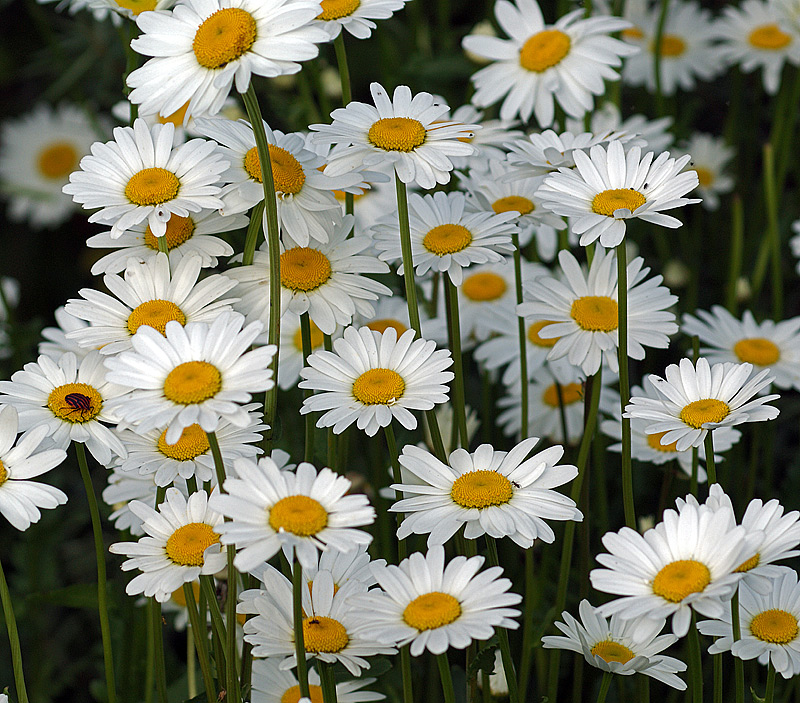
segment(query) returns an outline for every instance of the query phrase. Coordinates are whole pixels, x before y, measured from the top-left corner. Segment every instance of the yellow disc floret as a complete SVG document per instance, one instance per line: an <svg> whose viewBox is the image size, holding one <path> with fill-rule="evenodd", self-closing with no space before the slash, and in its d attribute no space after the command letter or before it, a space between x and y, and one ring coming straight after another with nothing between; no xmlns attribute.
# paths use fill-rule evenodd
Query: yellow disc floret
<svg viewBox="0 0 800 703"><path fill-rule="evenodd" d="M283 498L276 502L269 511L269 525L277 532L282 530L302 537L306 537L317 534L327 526L328 520L328 514L324 507L316 500L304 495L295 495Z"/></svg>
<svg viewBox="0 0 800 703"><path fill-rule="evenodd" d="M636 656L634 652L624 645L618 642L611 640L605 640L595 644L590 651L592 655L598 656L608 663L615 662L625 664Z"/></svg>
<svg viewBox="0 0 800 703"><path fill-rule="evenodd" d="M184 123L186 114L190 101L188 101L174 112L167 116L157 115L156 119L161 124L172 124L176 127L181 127Z"/></svg>
<svg viewBox="0 0 800 703"><path fill-rule="evenodd" d="M759 27L750 32L748 36L748 41L750 45L758 49L767 50L779 50L784 48L791 43L792 39L791 35L785 32L775 23L771 23Z"/></svg>
<svg viewBox="0 0 800 703"><path fill-rule="evenodd" d="M325 21L329 21L338 19L352 15L360 6L360 0L322 0L321 3L322 12L315 19Z"/></svg>
<svg viewBox="0 0 800 703"><path fill-rule="evenodd" d="M142 12L155 10L157 4L157 0L115 0L117 5L122 8L129 10L135 16Z"/></svg>
<svg viewBox="0 0 800 703"><path fill-rule="evenodd" d="M644 195L638 191L630 188L618 188L605 190L595 195L592 201L591 209L594 213L609 217L614 217L614 213L618 210L622 209L626 209L633 212L639 207L646 203L646 199Z"/></svg>
<svg viewBox="0 0 800 703"><path fill-rule="evenodd" d="M569 52L571 47L571 39L567 34L557 29L545 29L528 38L520 49L519 61L522 67L530 71L540 73L560 63Z"/></svg>
<svg viewBox="0 0 800 703"><path fill-rule="evenodd" d="M349 643L349 637L345 628L339 621L329 617L321 616L305 617L302 624L305 648L306 652L321 653L337 653L346 648Z"/></svg>
<svg viewBox="0 0 800 703"><path fill-rule="evenodd" d="M511 482L503 475L491 470L478 470L463 474L455 480L451 488L450 495L453 501L461 507L470 509L475 508L481 509L505 504L509 502L513 496L513 490Z"/></svg>
<svg viewBox="0 0 800 703"><path fill-rule="evenodd" d="M302 188L306 179L305 173L302 166L292 153L285 149L269 144L268 146L275 191L280 194L297 194ZM262 178L260 162L256 146L251 148L245 153L244 167L249 176L258 182L262 183Z"/></svg>
<svg viewBox="0 0 800 703"><path fill-rule="evenodd" d="M530 342L536 346L543 347L553 347L560 337L544 338L539 334L543 328L553 323L553 321L545 320L534 322L529 326L527 332L527 337Z"/></svg>
<svg viewBox="0 0 800 703"><path fill-rule="evenodd" d="M759 565L760 561L760 553L756 553L754 556L748 559L738 566L734 571L736 573L744 573L748 572Z"/></svg>
<svg viewBox="0 0 800 703"><path fill-rule="evenodd" d="M327 282L332 274L332 267L329 259L319 250L308 247L295 247L284 252L280 257L281 282L282 286L291 290L307 292L315 290Z"/></svg>
<svg viewBox="0 0 800 703"><path fill-rule="evenodd" d="M450 624L460 617L462 610L459 601L452 595L440 592L431 592L419 596L410 602L403 611L403 619L405 623L421 632L438 628Z"/></svg>
<svg viewBox="0 0 800 703"><path fill-rule="evenodd" d="M214 365L204 361L189 361L176 366L165 379L163 388L165 397L175 403L184 405L199 404L214 396L220 391L222 384L222 379L219 371Z"/></svg>
<svg viewBox="0 0 800 703"><path fill-rule="evenodd" d="M495 201L491 206L494 212L498 214L506 212L519 212L521 216L528 214L535 209L534 203L529 199L523 196L512 195L503 197Z"/></svg>
<svg viewBox="0 0 800 703"><path fill-rule="evenodd" d="M663 432L660 432L646 435L648 445L653 449L660 452L673 453L677 451L676 444L677 446L677 441L672 443L664 444L661 443L663 436L667 434L667 430Z"/></svg>
<svg viewBox="0 0 800 703"><path fill-rule="evenodd" d="M316 349L323 345L324 341L324 335L317 325L312 321L310 321L310 345L312 350ZM302 328L299 326L293 337L293 343L295 348L299 351L303 352L302 335Z"/></svg>
<svg viewBox="0 0 800 703"><path fill-rule="evenodd" d="M149 206L161 204L174 199L178 194L180 187L180 181L174 173L163 168L156 167L144 169L133 175L129 180L125 188L125 195L131 203L140 206Z"/></svg>
<svg viewBox="0 0 800 703"><path fill-rule="evenodd" d="M8 479L9 474L2 461L0 461L0 486L2 486Z"/></svg>
<svg viewBox="0 0 800 703"><path fill-rule="evenodd" d="M405 389L405 383L402 377L394 370L383 368L374 368L363 373L353 382L352 394L358 401L365 405L392 405L403 396Z"/></svg>
<svg viewBox="0 0 800 703"><path fill-rule="evenodd" d="M408 330L407 326L398 320L389 318L370 321L366 326L372 330L383 334L387 329L392 328L396 331L398 338Z"/></svg>
<svg viewBox="0 0 800 703"><path fill-rule="evenodd" d="M257 29L255 20L248 12L240 8L225 8L215 12L202 22L195 35L192 46L197 62L206 69L218 69L239 58L251 48L256 39Z"/></svg>
<svg viewBox="0 0 800 703"><path fill-rule="evenodd" d="M206 549L220 541L220 536L213 530L212 526L202 522L195 522L180 527L168 538L165 549L168 557L176 564L183 566L204 566L204 553Z"/></svg>
<svg viewBox="0 0 800 703"><path fill-rule="evenodd" d="M179 461L189 461L208 452L210 447L206 433L199 425L195 423L184 428L180 437L176 443L172 444L166 444L166 437L167 429L162 432L157 442L158 451L169 458Z"/></svg>
<svg viewBox="0 0 800 703"><path fill-rule="evenodd" d="M730 414L730 407L723 401L716 399L701 399L690 403L682 408L680 412L679 417L684 423L695 429L701 429L704 423L716 423L720 422Z"/></svg>
<svg viewBox="0 0 800 703"><path fill-rule="evenodd" d="M747 362L759 366L769 366L774 364L780 360L781 355L779 347L769 339L761 338L747 338L738 341L734 346L733 351L741 362Z"/></svg>
<svg viewBox="0 0 800 703"><path fill-rule="evenodd" d="M37 167L40 174L45 178L52 180L60 180L65 178L74 170L78 163L79 157L78 151L73 145L68 142L57 142L49 145L39 152L37 160Z"/></svg>
<svg viewBox="0 0 800 703"><path fill-rule="evenodd" d="M583 400L583 386L579 383L569 383L561 385L561 396L564 407ZM559 389L556 384L552 384L546 388L542 398L543 402L550 407L559 408Z"/></svg>
<svg viewBox="0 0 800 703"><path fill-rule="evenodd" d="M790 643L796 639L799 631L797 618L793 614L781 609L771 609L757 614L750 622L750 630L752 635L761 641L783 645Z"/></svg>
<svg viewBox="0 0 800 703"><path fill-rule="evenodd" d="M415 119L403 117L381 118L371 126L368 132L368 141L375 147L388 151L410 152L425 143L426 131L422 123Z"/></svg>
<svg viewBox="0 0 800 703"><path fill-rule="evenodd" d="M661 56L668 57L677 57L683 55L686 51L686 41L677 35L665 34L661 38L660 52ZM651 53L655 53L655 42L652 42L650 48Z"/></svg>
<svg viewBox="0 0 800 703"><path fill-rule="evenodd" d="M191 217L182 217L175 214L172 214L166 225L166 230L165 234L167 247L169 251L183 244L192 237L195 227L195 223ZM148 224L144 237L145 245L151 249L157 251L159 250L158 239L152 232Z"/></svg>
<svg viewBox="0 0 800 703"><path fill-rule="evenodd" d="M463 281L462 288L463 294L470 300L477 302L489 302L500 299L505 293L508 287L504 278L496 273L490 272L479 272L469 276Z"/></svg>
<svg viewBox="0 0 800 703"><path fill-rule="evenodd" d="M422 243L426 250L438 256L443 256L461 251L470 245L472 241L472 233L465 227L458 224L442 224L431 229L424 237Z"/></svg>
<svg viewBox="0 0 800 703"><path fill-rule="evenodd" d="M287 689L282 695L280 699L280 703L299 703L302 697L299 685L295 685ZM309 684L309 697L312 703L323 703L323 696L321 687Z"/></svg>
<svg viewBox="0 0 800 703"><path fill-rule="evenodd" d="M695 167L694 169L697 174L700 187L710 187L713 183L715 179L713 171L710 169L702 167Z"/></svg>
<svg viewBox="0 0 800 703"><path fill-rule="evenodd" d="M93 386L83 383L69 383L53 388L48 397L47 406L58 418L71 423L84 423L92 421L100 412L103 406L103 400L101 395Z"/></svg>
<svg viewBox="0 0 800 703"><path fill-rule="evenodd" d="M166 325L169 321L177 321L183 326L186 322L186 318L180 307L171 301L156 299L141 303L131 312L127 320L127 329L133 336L142 325L151 326L164 336Z"/></svg>
<svg viewBox="0 0 800 703"><path fill-rule="evenodd" d="M691 594L702 592L711 581L711 575L709 570L703 563L693 560L679 560L670 563L663 567L654 578L652 585L653 593L673 603L678 603Z"/></svg>
<svg viewBox="0 0 800 703"><path fill-rule="evenodd" d="M582 330L594 332L610 332L618 328L618 303L608 296L585 296L577 299L572 303L570 315Z"/></svg>

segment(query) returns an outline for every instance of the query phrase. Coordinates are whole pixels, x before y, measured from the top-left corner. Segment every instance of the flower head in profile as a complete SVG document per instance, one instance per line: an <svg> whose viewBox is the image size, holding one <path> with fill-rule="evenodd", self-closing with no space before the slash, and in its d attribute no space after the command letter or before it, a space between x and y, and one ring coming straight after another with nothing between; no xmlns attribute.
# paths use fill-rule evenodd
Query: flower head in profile
<svg viewBox="0 0 800 703"><path fill-rule="evenodd" d="M322 11L316 18L316 22L321 24L332 40L337 38L344 29L353 36L359 39L368 39L377 25L372 20L381 20L388 19L397 11L401 10L408 0L321 0Z"/></svg>

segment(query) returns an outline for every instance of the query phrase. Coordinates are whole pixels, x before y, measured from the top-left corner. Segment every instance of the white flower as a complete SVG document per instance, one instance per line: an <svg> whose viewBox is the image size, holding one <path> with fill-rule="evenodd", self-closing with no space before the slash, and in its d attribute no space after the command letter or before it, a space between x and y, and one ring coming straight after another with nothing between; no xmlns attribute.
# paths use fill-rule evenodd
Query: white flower
<svg viewBox="0 0 800 703"><path fill-rule="evenodd" d="M673 142L674 138L669 129L673 122L673 117L663 117L651 120L639 113L623 119L619 108L611 101L607 101L592 113L589 124L590 133L601 136L605 135L608 140L615 134L621 139L627 136L635 136L645 142L642 146L648 151L659 153L668 149ZM567 130L576 134L584 130L584 122L568 118L565 124ZM625 6L625 11L633 4L633 0L629 0ZM627 35L624 30L623 36Z"/></svg>
<svg viewBox="0 0 800 703"><path fill-rule="evenodd" d="M470 157L454 157L453 161L457 168L464 168L482 159L499 160L505 159L507 150L505 145L514 139L522 137L524 132L513 128L519 125L517 121L496 120L486 120L484 113L470 104L466 104L442 116L442 121L479 125L480 129L476 132L474 137L469 138L469 143L476 148L476 153Z"/></svg>
<svg viewBox="0 0 800 703"><path fill-rule="evenodd" d="M388 19L397 11L402 9L408 0L321 0L322 12L316 17L316 21L321 24L332 40L339 36L343 29L359 39L368 39L376 25L372 20L377 19Z"/></svg>
<svg viewBox="0 0 800 703"><path fill-rule="evenodd" d="M683 153L690 154L692 159L687 167L695 171L698 175L699 184L698 191L702 198L703 206L709 210L716 210L719 206L719 196L732 191L735 183L734 178L725 172L726 167L736 154L736 149L726 145L724 138L701 133L695 131L681 148L675 150L677 154Z"/></svg>
<svg viewBox="0 0 800 703"><path fill-rule="evenodd" d="M67 336L70 332L88 327L88 323L67 313L62 305L55 310L54 316L58 327L46 327L40 332L45 341L39 343L38 354L47 356L56 361L65 353L72 352L80 362L90 350L84 348Z"/></svg>
<svg viewBox="0 0 800 703"><path fill-rule="evenodd" d="M300 378L300 372L304 365L301 323L301 317L288 310L281 315L278 375L278 385L283 391L296 386ZM309 320L311 348L312 352L324 346L324 334L316 324ZM266 335L262 334L260 338L266 340Z"/></svg>

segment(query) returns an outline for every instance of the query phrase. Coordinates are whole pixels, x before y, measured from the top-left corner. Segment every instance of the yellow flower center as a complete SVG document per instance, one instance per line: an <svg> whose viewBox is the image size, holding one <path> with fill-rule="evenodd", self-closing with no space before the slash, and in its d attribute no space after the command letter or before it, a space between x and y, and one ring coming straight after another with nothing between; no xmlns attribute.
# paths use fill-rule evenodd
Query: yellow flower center
<svg viewBox="0 0 800 703"><path fill-rule="evenodd" d="M502 213L515 211L520 213L520 215L526 215L535 210L534 203L529 199L522 196L511 195L496 200L491 206L494 212L498 214Z"/></svg>
<svg viewBox="0 0 800 703"><path fill-rule="evenodd" d="M166 545L167 556L175 563L184 566L202 566L204 562L204 551L212 545L219 543L220 538L210 525L202 522L195 522L179 527L168 539Z"/></svg>
<svg viewBox="0 0 800 703"><path fill-rule="evenodd" d="M167 116L157 115L157 121L161 124L166 124L170 123L177 127L181 127L184 122L187 109L189 105L189 100L184 105L174 112Z"/></svg>
<svg viewBox="0 0 800 703"><path fill-rule="evenodd" d="M791 43L792 39L791 35L782 31L776 23L772 23L755 28L748 36L748 42L754 47L758 49L769 50L779 50Z"/></svg>
<svg viewBox="0 0 800 703"><path fill-rule="evenodd" d="M561 394L563 405L566 406L583 400L583 386L579 383L570 383L561 385ZM543 394L542 399L545 404L554 408L559 408L559 399L558 388L556 384L552 384L547 388Z"/></svg>
<svg viewBox="0 0 800 703"><path fill-rule="evenodd" d="M256 39L257 30L254 18L245 10L238 8L225 8L215 12L202 22L195 35L192 46L197 62L206 69L218 69L239 58L251 48Z"/></svg>
<svg viewBox="0 0 800 703"><path fill-rule="evenodd" d="M667 431L646 435L648 445L656 451L668 453L673 453L677 451L676 446L678 441L667 444L661 444L661 440Z"/></svg>
<svg viewBox="0 0 800 703"><path fill-rule="evenodd" d="M187 604L183 588L182 586L171 593L170 599L180 607L187 607ZM194 596L195 603L199 601L200 585L198 581L192 581L191 586Z"/></svg>
<svg viewBox="0 0 800 703"><path fill-rule="evenodd" d="M421 632L438 628L450 624L459 618L462 611L459 601L452 595L440 592L431 592L419 596L410 602L403 611L403 619L405 623Z"/></svg>
<svg viewBox="0 0 800 703"><path fill-rule="evenodd" d="M129 11L135 16L142 12L155 10L157 4L157 0L115 0L118 6Z"/></svg>
<svg viewBox="0 0 800 703"><path fill-rule="evenodd" d="M756 553L753 557L750 558L745 561L734 570L735 573L744 573L748 572L754 568L757 567L760 562L760 553Z"/></svg>
<svg viewBox="0 0 800 703"><path fill-rule="evenodd" d="M423 239L423 246L430 252L438 256L443 256L461 251L470 245L472 241L472 235L470 231L462 225L454 224L442 224L433 228L427 233Z"/></svg>
<svg viewBox="0 0 800 703"><path fill-rule="evenodd" d="M340 622L332 618L320 616L309 617L303 619L303 629L304 643L306 652L319 653L337 653L346 648L349 643L349 637L345 628Z"/></svg>
<svg viewBox="0 0 800 703"><path fill-rule="evenodd" d="M741 362L748 362L760 366L769 366L778 362L781 356L780 350L774 342L764 338L747 338L738 341L734 346L733 351Z"/></svg>
<svg viewBox="0 0 800 703"><path fill-rule="evenodd" d="M585 296L577 299L572 303L570 315L582 330L594 332L610 332L618 328L618 303L608 296Z"/></svg>
<svg viewBox="0 0 800 703"><path fill-rule="evenodd" d="M148 206L160 204L173 199L179 194L180 182L176 175L163 168L156 167L142 170L132 176L125 187L125 195L131 203L140 206Z"/></svg>
<svg viewBox="0 0 800 703"><path fill-rule="evenodd" d="M527 39L520 50L519 62L522 67L533 72L542 72L558 64L569 53L571 46L571 40L568 35L558 29L546 29L535 34Z"/></svg>
<svg viewBox="0 0 800 703"><path fill-rule="evenodd" d="M513 496L513 490L511 482L503 475L491 470L478 470L463 474L453 482L450 493L451 497L455 503L464 508L476 508L480 509L492 506L507 504Z"/></svg>
<svg viewBox="0 0 800 703"><path fill-rule="evenodd" d="M384 368L374 368L362 373L353 383L352 392L353 396L364 405L375 405L379 404L392 405L403 396L405 389L405 381L396 371Z"/></svg>
<svg viewBox="0 0 800 703"><path fill-rule="evenodd" d="M217 394L222 386L222 379L219 370L213 365L204 361L189 361L176 366L165 379L163 388L165 397L176 404L188 405L201 403Z"/></svg>
<svg viewBox="0 0 800 703"><path fill-rule="evenodd" d="M84 423L92 421L101 411L103 404L102 396L93 386L83 383L69 383L53 388L48 397L47 406L58 418L71 423Z"/></svg>
<svg viewBox="0 0 800 703"><path fill-rule="evenodd" d="M507 290L507 284L504 278L496 273L488 272L480 272L471 275L465 279L462 285L462 292L469 299L475 302L488 302L500 299Z"/></svg>
<svg viewBox="0 0 800 703"><path fill-rule="evenodd" d="M318 348L324 344L324 335L317 325L312 321L310 321L310 333L311 349L313 350ZM293 344L296 349L301 352L303 351L302 340L302 330L299 326L293 337Z"/></svg>
<svg viewBox="0 0 800 703"><path fill-rule="evenodd" d="M702 187L708 187L712 185L715 179L713 173L710 169L702 167L694 167L698 177L699 185Z"/></svg>
<svg viewBox="0 0 800 703"><path fill-rule="evenodd" d="M375 147L388 151L410 152L424 143L426 136L426 130L418 120L404 117L381 118L371 126L368 133L368 141Z"/></svg>
<svg viewBox="0 0 800 703"><path fill-rule="evenodd" d="M321 0L322 13L316 17L317 20L328 21L339 19L353 14L357 10L360 5L360 0Z"/></svg>
<svg viewBox="0 0 800 703"><path fill-rule="evenodd" d="M398 338L408 330L409 328L401 322L395 319L387 318L385 319L373 320L366 325L369 329L383 334L387 329L392 328L396 331Z"/></svg>
<svg viewBox="0 0 800 703"><path fill-rule="evenodd" d="M730 412L729 406L724 402L717 399L701 399L690 403L681 410L679 417L684 423L695 429L701 429L703 424L708 423L717 423L722 421Z"/></svg>
<svg viewBox="0 0 800 703"><path fill-rule="evenodd" d="M175 214L172 214L166 225L166 231L164 236L166 237L167 248L170 252L173 248L179 247L192 237L195 228L195 224L191 217L182 217ZM152 232L148 224L144 237L145 245L155 251L159 251L158 238Z"/></svg>
<svg viewBox="0 0 800 703"><path fill-rule="evenodd" d="M547 320L543 320L534 323L529 326L527 333L528 340L533 344L540 347L553 347L560 338L559 337L549 338L542 338L539 334L543 328L554 323L551 321Z"/></svg>
<svg viewBox="0 0 800 703"><path fill-rule="evenodd" d="M638 27L633 27L625 28L621 33L622 37L631 40L639 40L644 38L644 32Z"/></svg>
<svg viewBox="0 0 800 703"><path fill-rule="evenodd" d="M2 461L0 461L0 487L8 480L8 472L4 465Z"/></svg>
<svg viewBox="0 0 800 703"><path fill-rule="evenodd" d="M798 636L798 619L792 614L782 609L771 609L758 614L750 621L750 630L753 636L760 640L771 643L784 645L793 641Z"/></svg>
<svg viewBox="0 0 800 703"><path fill-rule="evenodd" d="M291 153L285 149L269 144L268 146L273 177L276 192L287 194L297 194L302 188L306 179L303 167ZM249 176L258 182L262 182L261 168L257 148L253 147L245 154L244 167Z"/></svg>
<svg viewBox="0 0 800 703"><path fill-rule="evenodd" d="M162 432L157 442L157 447L159 452L168 457L177 461L188 461L193 459L208 452L210 447L208 441L207 435L200 425L195 423L183 429L181 436L175 444L167 444L165 440L167 429Z"/></svg>
<svg viewBox="0 0 800 703"><path fill-rule="evenodd" d="M187 319L177 304L167 300L155 299L143 303L137 306L130 314L127 321L127 328L133 336L142 325L153 327L164 336L166 324L170 321L177 321L183 326Z"/></svg>
<svg viewBox="0 0 800 703"><path fill-rule="evenodd" d="M633 651L621 644L612 640L605 640L595 644L591 649L591 654L599 656L605 661L609 663L614 662L625 664L636 656Z"/></svg>
<svg viewBox="0 0 800 703"><path fill-rule="evenodd" d="M317 534L328 525L328 514L324 507L316 500L304 495L295 495L283 498L275 503L269 512L269 525L277 532L282 530L298 536L305 537Z"/></svg>
<svg viewBox="0 0 800 703"><path fill-rule="evenodd" d="M676 35L664 34L662 37L660 49L661 56L670 57L675 57L683 55L686 50L686 43L682 38ZM651 53L654 53L655 49L655 42L652 42L650 48Z"/></svg>
<svg viewBox="0 0 800 703"><path fill-rule="evenodd" d="M299 685L295 685L287 689L280 698L280 703L299 703L302 697ZM312 703L323 703L322 687L309 684L309 696Z"/></svg>
<svg viewBox="0 0 800 703"><path fill-rule="evenodd" d="M614 213L620 209L628 209L631 213L646 202L645 196L638 191L628 188L621 188L619 189L611 189L600 192L593 198L591 208L594 213L610 217L614 217Z"/></svg>
<svg viewBox="0 0 800 703"><path fill-rule="evenodd" d="M73 145L67 142L57 142L48 146L39 152L37 163L39 173L44 177L51 180L61 180L70 174L78 164L79 156L77 151Z"/></svg>
<svg viewBox="0 0 800 703"><path fill-rule="evenodd" d="M295 291L302 291L306 292L315 290L327 282L333 273L329 259L318 250L307 247L295 247L284 252L280 257L281 284L286 288Z"/></svg>
<svg viewBox="0 0 800 703"><path fill-rule="evenodd" d="M659 571L652 583L652 589L655 594L671 602L676 603L680 602L690 594L702 592L711 580L710 570L702 563L694 560L678 560L668 564Z"/></svg>

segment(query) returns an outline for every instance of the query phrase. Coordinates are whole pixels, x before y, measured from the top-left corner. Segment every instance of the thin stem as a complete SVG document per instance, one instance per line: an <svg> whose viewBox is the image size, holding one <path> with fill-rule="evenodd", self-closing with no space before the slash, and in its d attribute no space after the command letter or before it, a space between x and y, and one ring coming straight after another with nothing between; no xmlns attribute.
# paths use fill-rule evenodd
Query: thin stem
<svg viewBox="0 0 800 703"><path fill-rule="evenodd" d="M297 661L297 676L300 689L301 697L310 697L308 678L308 670L303 627L302 588L303 582L302 567L295 554L293 569L293 613L295 644L295 653Z"/></svg>
<svg viewBox="0 0 800 703"><path fill-rule="evenodd" d="M437 655L437 660L445 703L455 703L455 696L451 673L446 650L444 653Z"/></svg>
<svg viewBox="0 0 800 703"><path fill-rule="evenodd" d="M463 365L463 357L461 349L461 336L457 289L448 276L445 276L444 280L447 305L447 317L451 332L451 340L455 377L453 387L454 404L453 402L454 419L458 426L461 439L461 446L467 448L469 444L466 421L465 396Z"/></svg>
<svg viewBox="0 0 800 703"><path fill-rule="evenodd" d="M526 701L527 691L531 670L533 654L533 639L535 592L535 575L533 559L533 551L531 547L525 551L524 573L525 577L525 599L524 597L522 648L519 673L519 692L520 700Z"/></svg>
<svg viewBox="0 0 800 703"><path fill-rule="evenodd" d="M496 630L498 637L502 659L508 686L510 703L518 703L520 699L516 671L511 653L507 629L498 626ZM490 566L500 566L496 542L494 538L486 534L487 553Z"/></svg>
<svg viewBox="0 0 800 703"><path fill-rule="evenodd" d="M264 201L260 201L252 208L243 251L242 266L252 265L254 258L254 254L257 247L259 236L262 230L265 205Z"/></svg>
<svg viewBox="0 0 800 703"><path fill-rule="evenodd" d="M735 703L744 703L745 692L744 669L744 661L738 657L734 657L735 683ZM732 638L734 643L741 638L739 599L738 588L731 600L731 606Z"/></svg>
<svg viewBox="0 0 800 703"><path fill-rule="evenodd" d="M116 703L116 693L111 634L108 611L107 584L105 553L100 516L97 500L88 466L84 445L78 442L73 442L89 506L93 533L97 570L97 584L98 604L104 660L106 686L107 686L109 703Z"/></svg>
<svg viewBox="0 0 800 703"><path fill-rule="evenodd" d="M708 479L707 479L709 487L717 482L717 478L714 454L713 435L713 430L709 430L706 435L704 442L707 476L708 474Z"/></svg>
<svg viewBox="0 0 800 703"><path fill-rule="evenodd" d="M192 627L188 624L186 636L186 654L187 676L187 684L188 694L190 699L194 698L198 695L197 688L196 656L195 651L196 650Z"/></svg>
<svg viewBox="0 0 800 703"><path fill-rule="evenodd" d="M334 46L340 78L342 91L342 99L345 106L352 101L352 97L350 75L344 40L344 31L342 30L334 40Z"/></svg>
<svg viewBox="0 0 800 703"><path fill-rule="evenodd" d="M765 200L767 215L767 234L771 247L771 273L772 315L774 320L778 321L782 319L783 303L783 285L781 271L780 235L778 217L779 195L776 189L773 144L765 144L763 149Z"/></svg>
<svg viewBox="0 0 800 703"><path fill-rule="evenodd" d="M15 684L19 703L28 703L28 697L24 674L19 636L10 593L2 566L0 561L0 600L2 604L6 627L9 639Z"/></svg>
<svg viewBox="0 0 800 703"><path fill-rule="evenodd" d="M650 699L650 677L642 673L638 678L638 684L639 692L638 703L649 703Z"/></svg>
<svg viewBox="0 0 800 703"><path fill-rule="evenodd" d="M303 367L308 366L308 358L312 352L311 327L309 312L301 313L300 322L303 362ZM313 455L315 422L312 414L308 413L305 418L305 435L304 462L312 462ZM304 398L310 397L314 392L310 390L304 390Z"/></svg>
<svg viewBox="0 0 800 703"><path fill-rule="evenodd" d="M713 662L713 699L714 703L723 703L723 663L722 652L712 656Z"/></svg>
<svg viewBox="0 0 800 703"><path fill-rule="evenodd" d="M606 697L612 681L612 676L611 672L605 671L602 680L600 689L597 700L597 703L605 703Z"/></svg>
<svg viewBox="0 0 800 703"><path fill-rule="evenodd" d="M701 650L699 636L696 624L696 616L693 610L688 636L689 654L689 671L691 698L692 703L703 703L703 684Z"/></svg>
<svg viewBox="0 0 800 703"><path fill-rule="evenodd" d="M144 699L145 703L152 703L153 695L153 688L155 673L154 661L155 655L154 648L153 623L148 605L144 609L146 625L146 636L147 646L145 658L145 686Z"/></svg>
<svg viewBox="0 0 800 703"><path fill-rule="evenodd" d="M726 288L726 307L733 316L737 315L738 304L736 298L736 286L741 274L743 253L744 223L743 210L741 197L737 194L733 198L729 273Z"/></svg>
<svg viewBox="0 0 800 703"><path fill-rule="evenodd" d="M653 63L655 90L655 96L656 116L660 117L664 116L664 100L662 90L661 72L662 44L665 24L668 12L669 0L661 0L661 5L653 42Z"/></svg>
<svg viewBox="0 0 800 703"><path fill-rule="evenodd" d="M216 643L223 643L227 641L227 629L223 620L222 615L216 595L213 578L212 576L204 575L200 576L201 593L204 598L210 612L212 628ZM227 657L225 651L221 646L218 650L215 643L215 662L217 669L218 681L227 681Z"/></svg>
<svg viewBox="0 0 800 703"><path fill-rule="evenodd" d="M400 648L401 670L403 689L403 703L414 703L413 693L410 648L409 644Z"/></svg>
<svg viewBox="0 0 800 703"><path fill-rule="evenodd" d="M183 591L185 600L195 647L200 665L203 683L208 703L213 703L218 699L211 672L206 633L206 624L201 620L195 599L194 591L191 583L183 583Z"/></svg>
<svg viewBox="0 0 800 703"><path fill-rule="evenodd" d="M159 252L169 256L169 249L166 234L161 236L157 237L157 241L158 247Z"/></svg>
<svg viewBox="0 0 800 703"><path fill-rule="evenodd" d="M320 678L323 698L323 703L337 703L337 695L334 671L332 665L319 659L317 665Z"/></svg>
<svg viewBox="0 0 800 703"><path fill-rule="evenodd" d="M690 481L690 493L697 498L698 492L698 474L699 452L697 447L692 447L692 457Z"/></svg>
<svg viewBox="0 0 800 703"><path fill-rule="evenodd" d="M773 703L774 699L774 691L776 675L776 670L771 657L770 657L768 665L767 683L764 703Z"/></svg>
<svg viewBox="0 0 800 703"><path fill-rule="evenodd" d="M161 609L161 604L152 597L148 603L148 607L153 624L153 632L155 675L156 687L160 703L167 703L168 701L165 664L164 660L163 637L163 627Z"/></svg>
<svg viewBox="0 0 800 703"><path fill-rule="evenodd" d="M622 445L621 456L623 499L626 525L632 529L636 529L636 521L633 491L631 449L631 430L630 419L624 416L626 407L629 402L630 391L628 365L627 295L628 290L625 240L616 247L617 256L618 292L618 355L620 399L622 431Z"/></svg>
<svg viewBox="0 0 800 703"><path fill-rule="evenodd" d="M527 439L529 426L529 405L528 392L529 386L527 360L527 341L525 321L522 317L518 317L518 327L520 359L520 386L521 420L520 441ZM515 277L515 291L517 304L521 304L523 300L523 292L521 262L521 252L519 240L519 235L515 233L511 235L514 246L513 258Z"/></svg>

